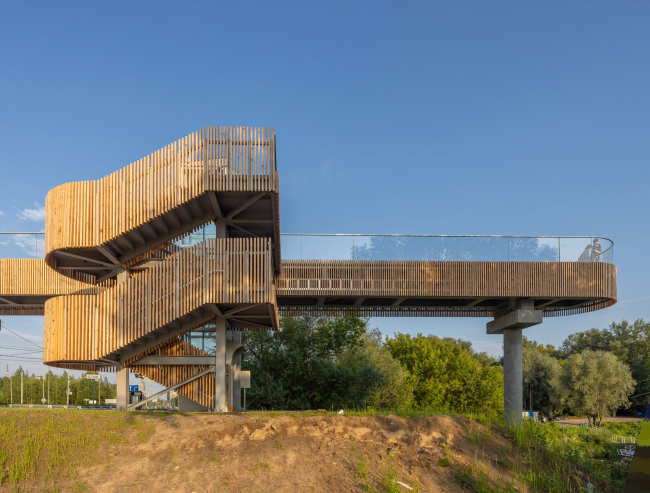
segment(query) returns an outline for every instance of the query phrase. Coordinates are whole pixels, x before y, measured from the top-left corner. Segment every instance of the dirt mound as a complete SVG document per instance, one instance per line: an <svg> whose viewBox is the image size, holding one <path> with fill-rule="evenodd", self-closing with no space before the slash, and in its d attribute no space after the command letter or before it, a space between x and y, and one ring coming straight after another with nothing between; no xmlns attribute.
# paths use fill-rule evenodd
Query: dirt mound
<svg viewBox="0 0 650 493"><path fill-rule="evenodd" d="M245 492L302 492L417 491L424 492L497 491L547 491L578 490L591 480L585 471L567 461L556 461L534 447L523 450L514 445L506 429L464 418L441 416L407 419L394 416L357 416L319 415L312 413L250 413L225 415L197 414L132 415L123 419L137 420L138 426L124 429L117 439L108 439L92 454L96 457L78 468L74 477L48 483L49 491L90 491L107 492L126 491ZM44 491L44 485L36 479L19 484L20 491ZM616 491L611 487L599 485L596 491ZM16 485L5 482L4 487L16 489Z"/></svg>

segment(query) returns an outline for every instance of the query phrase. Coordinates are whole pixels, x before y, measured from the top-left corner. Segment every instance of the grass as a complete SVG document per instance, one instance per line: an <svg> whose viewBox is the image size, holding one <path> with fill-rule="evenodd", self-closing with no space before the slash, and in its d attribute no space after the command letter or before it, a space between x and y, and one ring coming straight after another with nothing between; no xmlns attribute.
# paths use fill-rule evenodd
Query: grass
<svg viewBox="0 0 650 493"><path fill-rule="evenodd" d="M267 462L259 461L254 466L250 468L250 471L255 473L263 469L268 469L271 465Z"/></svg>
<svg viewBox="0 0 650 493"><path fill-rule="evenodd" d="M354 474L355 478L360 479L364 479L362 480L368 479L369 475L369 464L370 462L367 456L364 456L364 458L358 460L357 464L355 466L354 470Z"/></svg>
<svg viewBox="0 0 650 493"><path fill-rule="evenodd" d="M0 411L0 485L7 483L17 485L27 480L39 479L46 483L52 483L59 480L76 479L79 467L93 462L92 453L101 446L105 448L107 443L113 447L118 447L135 433L135 439L140 442L146 442L155 432L155 425L146 426L141 420L131 414L118 412L112 413L87 412L75 413L65 410L35 410L9 409ZM86 483L80 483L75 486L76 491L83 491Z"/></svg>
<svg viewBox="0 0 650 493"><path fill-rule="evenodd" d="M634 422L602 422L601 427L622 437L630 437L639 436L641 430L642 424L641 420Z"/></svg>
<svg viewBox="0 0 650 493"><path fill-rule="evenodd" d="M462 467L452 473L452 476L455 482L464 490L472 488L472 479L473 471L471 467Z"/></svg>
<svg viewBox="0 0 650 493"><path fill-rule="evenodd" d="M623 486L626 473L620 466L621 461L616 452L618 446L610 441L605 433L587 428L567 427L563 428L554 423L541 424L534 422L524 422L523 426L510 429L512 440L517 448L517 459L512 465L513 474L521 482L542 491L565 492L580 491L580 486L588 482L594 483L598 481L618 487ZM589 480L574 466L579 465L586 470Z"/></svg>

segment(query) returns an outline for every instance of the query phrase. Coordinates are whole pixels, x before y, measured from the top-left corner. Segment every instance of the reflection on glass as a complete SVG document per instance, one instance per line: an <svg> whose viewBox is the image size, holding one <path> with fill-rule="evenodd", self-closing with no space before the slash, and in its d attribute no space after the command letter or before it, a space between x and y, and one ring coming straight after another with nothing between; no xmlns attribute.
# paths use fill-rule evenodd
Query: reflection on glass
<svg viewBox="0 0 650 493"><path fill-rule="evenodd" d="M559 261L559 243L557 239L545 238L508 238L509 242L509 261L527 261L550 262L555 262Z"/></svg>
<svg viewBox="0 0 650 493"><path fill-rule="evenodd" d="M196 348L210 355L215 355L215 332L207 330L208 331L195 331L187 333L182 336L183 341L190 344ZM207 325L204 327L208 328L211 326Z"/></svg>
<svg viewBox="0 0 650 493"><path fill-rule="evenodd" d="M458 260L465 261L508 261L508 238L478 237L458 237Z"/></svg>
<svg viewBox="0 0 650 493"><path fill-rule="evenodd" d="M459 260L464 261L579 262L600 262L613 263L613 243L603 238L589 237L570 238L550 237L491 237L487 236L465 237L461 236L443 237L430 236L332 235L282 235L282 255L283 259L312 260L318 259L337 260L403 260L416 261L420 260L439 261Z"/></svg>

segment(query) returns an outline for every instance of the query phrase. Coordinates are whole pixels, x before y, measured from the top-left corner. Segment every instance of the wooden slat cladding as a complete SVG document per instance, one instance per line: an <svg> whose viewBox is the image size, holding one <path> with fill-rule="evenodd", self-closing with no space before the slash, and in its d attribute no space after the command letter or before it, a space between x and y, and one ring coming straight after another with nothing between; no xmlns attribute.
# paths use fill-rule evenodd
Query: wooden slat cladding
<svg viewBox="0 0 650 493"><path fill-rule="evenodd" d="M282 272L276 283L278 296L333 296L461 298L465 297L544 298L579 298L596 300L590 306L567 310L549 308L544 311L556 315L590 311L614 304L616 299L616 267L607 263L525 262L405 261L363 261L289 260L282 262ZM301 307L287 310L322 314L354 312L376 316L492 316L492 309L446 309L353 307L349 308Z"/></svg>
<svg viewBox="0 0 650 493"><path fill-rule="evenodd" d="M272 128L232 127L206 127L104 178L95 181L66 183L51 190L46 197L45 257L55 250L74 248L89 248L102 245L132 230L209 191L276 191L275 133Z"/></svg>
<svg viewBox="0 0 650 493"><path fill-rule="evenodd" d="M43 259L0 259L0 296L26 295L51 296L76 293L83 294L93 294L99 292L101 286L94 286L94 277L78 273L79 280L62 275L49 267Z"/></svg>
<svg viewBox="0 0 650 493"><path fill-rule="evenodd" d="M206 365L138 365L137 360L135 364L129 364L130 369L164 386L169 387L207 369ZM202 405L208 407L214 407L214 391L215 387L214 374L208 374L176 389L177 393ZM148 355L175 356L210 356L210 354L178 338L174 338L159 345L144 354Z"/></svg>
<svg viewBox="0 0 650 493"><path fill-rule="evenodd" d="M271 254L271 240L267 238L238 239L238 238L207 240L182 251L151 268L97 295L63 296L48 300L45 304L44 362L50 364L68 361L96 361L209 304L269 304L277 313L273 285Z"/></svg>

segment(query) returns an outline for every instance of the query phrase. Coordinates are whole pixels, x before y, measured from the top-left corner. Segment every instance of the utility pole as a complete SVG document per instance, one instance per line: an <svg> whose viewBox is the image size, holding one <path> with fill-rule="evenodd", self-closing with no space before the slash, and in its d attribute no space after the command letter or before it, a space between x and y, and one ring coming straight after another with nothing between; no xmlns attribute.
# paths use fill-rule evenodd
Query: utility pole
<svg viewBox="0 0 650 493"><path fill-rule="evenodd" d="M24 373L25 372L21 371L21 404L23 404L23 377Z"/></svg>
<svg viewBox="0 0 650 493"><path fill-rule="evenodd" d="M50 389L49 372L47 376L48 388L48 396L47 400L48 406L50 403Z"/></svg>
<svg viewBox="0 0 650 493"><path fill-rule="evenodd" d="M68 369L67 387L66 402L66 406L69 406L70 388L70 369Z"/></svg>
<svg viewBox="0 0 650 493"><path fill-rule="evenodd" d="M6 374L8 378L9 376L10 390L10 403L13 404L13 396L12 379L9 373L9 368L7 363L7 367Z"/></svg>
<svg viewBox="0 0 650 493"><path fill-rule="evenodd" d="M100 376L99 383L99 390L98 405L101 405L101 378Z"/></svg>

